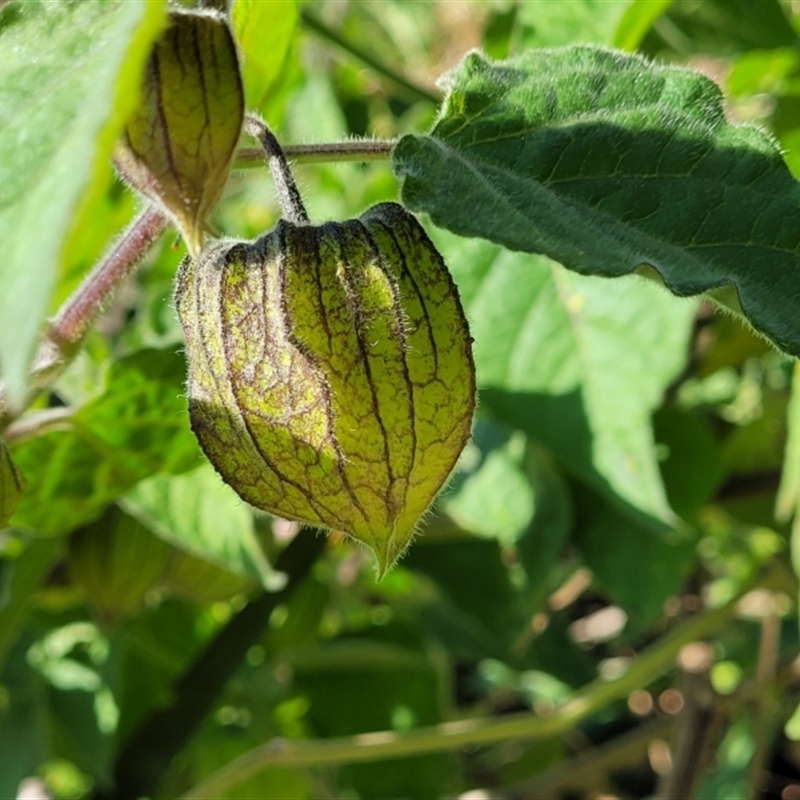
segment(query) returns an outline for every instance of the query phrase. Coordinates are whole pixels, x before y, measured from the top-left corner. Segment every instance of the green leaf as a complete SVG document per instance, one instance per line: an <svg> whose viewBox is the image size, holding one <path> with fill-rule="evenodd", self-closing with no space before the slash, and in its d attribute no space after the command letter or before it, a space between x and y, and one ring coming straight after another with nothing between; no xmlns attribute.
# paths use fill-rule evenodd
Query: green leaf
<svg viewBox="0 0 800 800"><path fill-rule="evenodd" d="M53 562L58 552L58 541L50 539L41 539L29 542L23 551L14 558L6 557L0 563L0 664L4 663L6 655L19 635L36 592L52 567Z"/></svg>
<svg viewBox="0 0 800 800"><path fill-rule="evenodd" d="M14 525L36 529L41 533L61 533L94 519L103 507L141 480L159 471L178 473L195 467L200 461L200 454L190 429L185 401L182 395L185 367L183 359L170 348L163 350L147 349L118 360L109 370L104 394L86 404L65 420L61 428L14 444L13 453L17 465L26 477L28 487L13 518Z"/></svg>
<svg viewBox="0 0 800 800"><path fill-rule="evenodd" d="M127 512L141 521L162 538L178 547L238 574L255 576L267 589L274 591L282 587L284 582L282 575L273 571L266 559L256 538L251 511L230 488L224 485L209 463L181 476L156 475L140 484L122 500L121 504Z"/></svg>
<svg viewBox="0 0 800 800"><path fill-rule="evenodd" d="M796 363L794 367L791 396L787 412L787 422L788 432L781 481L776 501L776 518L784 523L794 516L800 503L800 364Z"/></svg>
<svg viewBox="0 0 800 800"><path fill-rule="evenodd" d="M525 436L520 432L515 432L491 419L479 418L474 425L472 439L460 461L461 468L437 506L461 528L485 538L494 538L504 544L513 543L530 524L534 513L534 498L532 488L522 466L525 450Z"/></svg>
<svg viewBox="0 0 800 800"><path fill-rule="evenodd" d="M688 568L694 556L694 541L683 534L658 535L651 530L641 527L590 491L583 490L576 495L576 506L580 511L577 527L577 543L588 566L613 599L625 610L629 617L628 628L635 632L641 631L661 613L664 601L673 594L679 594Z"/></svg>
<svg viewBox="0 0 800 800"><path fill-rule="evenodd" d="M103 188L102 171L126 117L136 102L140 70L152 42L164 22L164 3L145 0L86 2L25 2L2 9L10 23L0 28L0 174L0 237L5 247L0 272L0 361L12 405L21 404L26 390L28 368L48 305L56 273L65 257L64 245L72 228L91 223L91 207Z"/></svg>
<svg viewBox="0 0 800 800"><path fill-rule="evenodd" d="M242 75L248 107L257 108L262 105L281 72L294 36L298 18L297 4L295 0L285 0L279 3L265 3L258 0L236 0L232 8L232 21L235 34L243 55Z"/></svg>
<svg viewBox="0 0 800 800"><path fill-rule="evenodd" d="M442 594L423 617L422 623L433 635L436 640L446 641L449 648L464 656L506 658L525 623L518 595L510 580L509 572L502 559L501 549L496 541L473 538L460 538L453 541L423 540L410 550L402 563L403 567L426 575L436 582Z"/></svg>
<svg viewBox="0 0 800 800"><path fill-rule="evenodd" d="M567 272L544 258L514 254L477 240L465 241L441 232L435 238L454 274L476 343L475 354L482 407L546 445L567 467L609 497L663 521L671 520L658 468L649 416L669 383L684 365L695 305L679 303L651 283L637 277L611 282Z"/></svg>
<svg viewBox="0 0 800 800"><path fill-rule="evenodd" d="M83 590L86 600L102 624L111 626L136 613L143 604L145 594L161 576L166 566L170 548L137 520L121 511L116 505L112 505L93 523L73 532L68 539L68 566L72 581Z"/></svg>
<svg viewBox="0 0 800 800"><path fill-rule="evenodd" d="M394 169L403 180L403 200L411 209L428 212L436 224L465 236L484 237L514 250L546 254L576 272L618 277L647 264L674 293L685 296L722 288L755 327L788 352L800 356L800 327L788 298L800 292L800 189L786 166L774 141L755 127L730 125L725 121L721 94L713 81L684 69L652 64L640 57L592 47L532 51L497 64L474 52L450 75L448 96L431 136L403 136L394 152Z"/></svg>
<svg viewBox="0 0 800 800"><path fill-rule="evenodd" d="M360 638L343 638L298 654L291 662L294 672L294 690L307 698L309 706L305 719L319 737L347 735L392 729L401 731L438 723L441 718L441 678L434 662L425 654L409 647L407 641L391 641L393 628L385 628L379 631L368 631ZM443 795L451 776L448 756L436 754L341 767L340 783L353 785L359 797L396 797L426 799Z"/></svg>
<svg viewBox="0 0 800 800"><path fill-rule="evenodd" d="M4 441L0 438L0 530L7 524L17 506L23 491L23 478L12 460L7 446Z"/></svg>
<svg viewBox="0 0 800 800"><path fill-rule="evenodd" d="M636 50L655 21L671 6L673 0L632 0L619 21L613 36L613 45L623 50L632 51Z"/></svg>
<svg viewBox="0 0 800 800"><path fill-rule="evenodd" d="M39 673L31 669L27 659L27 652L33 641L33 635L27 632L11 651L8 662L0 673L3 689L3 704L0 708L0 797L16 797L20 781L27 776L34 774L41 763L54 755L50 722L47 705L47 692L45 682Z"/></svg>
<svg viewBox="0 0 800 800"><path fill-rule="evenodd" d="M244 116L244 95L235 43L225 18L215 13L193 13L175 11L170 14L168 28L158 40L147 63L142 82L142 100L125 125L125 136L115 154L115 164L133 186L158 203L175 219L193 256L199 255L206 232L206 220L219 198L227 181Z"/></svg>
<svg viewBox="0 0 800 800"><path fill-rule="evenodd" d="M679 46L683 55L701 53L707 56L730 56L747 50L795 46L797 35L787 15L784 4L778 0L701 0L674 0L665 20L670 30L679 32Z"/></svg>
<svg viewBox="0 0 800 800"><path fill-rule="evenodd" d="M573 517L572 500L565 480L557 468L552 457L540 448L529 444L524 460L525 468L534 491L535 500L533 517L528 528L518 540L516 546L517 557L526 577L525 593L527 598L527 609L531 615L541 610L546 596L558 587L554 583L560 579L560 571L555 567L573 528Z"/></svg>
<svg viewBox="0 0 800 800"><path fill-rule="evenodd" d="M654 434L659 447L663 449L660 465L671 506L682 518L694 524L697 520L697 513L702 506L711 501L714 492L724 476L724 468L720 448L703 417L667 407L659 411L654 418Z"/></svg>
<svg viewBox="0 0 800 800"><path fill-rule="evenodd" d="M619 21L626 10L629 0L569 0L569 2L529 2L520 4L516 23L521 29L519 37L524 48L536 48L558 46L579 43L610 44Z"/></svg>

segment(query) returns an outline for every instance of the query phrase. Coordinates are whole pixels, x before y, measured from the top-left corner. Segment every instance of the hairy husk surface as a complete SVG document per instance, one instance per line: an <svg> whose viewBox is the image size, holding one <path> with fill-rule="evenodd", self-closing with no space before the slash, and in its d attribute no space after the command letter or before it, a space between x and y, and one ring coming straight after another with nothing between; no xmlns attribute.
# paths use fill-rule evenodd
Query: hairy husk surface
<svg viewBox="0 0 800 800"><path fill-rule="evenodd" d="M176 283L176 304L185 335L189 370L188 391L192 426L205 453L225 481L252 505L284 518L344 532L369 546L376 554L379 575L383 575L406 548L419 521L447 479L469 437L475 401L475 376L469 331L455 286L444 262L415 218L395 203L382 203L367 210L359 219L313 226L280 221L273 230L253 242L216 241L197 259L184 260Z"/></svg>

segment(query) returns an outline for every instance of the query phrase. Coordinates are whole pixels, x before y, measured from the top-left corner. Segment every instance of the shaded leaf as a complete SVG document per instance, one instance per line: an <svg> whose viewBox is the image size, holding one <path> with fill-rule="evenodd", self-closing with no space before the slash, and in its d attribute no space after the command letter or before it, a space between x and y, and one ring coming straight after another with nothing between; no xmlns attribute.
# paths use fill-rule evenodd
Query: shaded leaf
<svg viewBox="0 0 800 800"><path fill-rule="evenodd" d="M308 699L309 707L305 720L319 737L350 735L369 731L396 730L400 731L435 724L441 720L441 692L440 677L434 663L424 654L408 646L408 641L392 641L392 628L374 632L375 638L367 638L373 630L358 638L343 638L298 654L290 660L294 670L294 689ZM354 786L361 797L397 797L426 799L446 795L451 777L448 755L436 754L341 767L340 782Z"/></svg>
<svg viewBox="0 0 800 800"><path fill-rule="evenodd" d="M454 541L421 541L411 550L402 563L404 567L426 575L435 581L443 595L422 618L421 624L435 634L436 638L447 642L450 649L470 657L484 657L505 658L524 624L518 593L512 585L507 568L502 560L501 549L496 541L467 538L460 538Z"/></svg>
<svg viewBox="0 0 800 800"><path fill-rule="evenodd" d="M26 656L33 639L33 635L27 631L12 650L0 676L7 700L0 709L0 797L16 798L20 780L35 773L39 765L54 754L48 710L46 685L41 675L30 668Z"/></svg>
<svg viewBox="0 0 800 800"><path fill-rule="evenodd" d="M680 31L682 49L691 53L703 53L707 55L730 55L747 50L778 47L791 47L795 45L797 36L780 0L701 0L674 0L666 18L672 29Z"/></svg>
<svg viewBox="0 0 800 800"><path fill-rule="evenodd" d="M622 276L648 264L674 293L684 296L724 288L719 297L733 308L739 308L755 327L788 352L800 356L800 327L787 297L800 293L800 189L786 166L774 141L754 127L727 124L718 87L705 77L680 68L654 65L641 58L591 46L533 51L497 64L471 53L450 76L448 96L431 136L403 136L394 152L394 170L403 180L403 199L410 208L428 212L436 224L463 235L487 238L512 249L546 254L578 273Z"/></svg>
<svg viewBox="0 0 800 800"><path fill-rule="evenodd" d="M283 576L272 571L256 539L251 510L232 490L224 484L209 463L181 476L157 475L141 483L120 502L125 510L143 522L162 538L178 547L238 574L255 576L267 589L276 590L283 585Z"/></svg>
<svg viewBox="0 0 800 800"><path fill-rule="evenodd" d="M576 539L586 563L609 594L628 613L630 630L640 631L660 615L665 600L674 594L679 594L687 570L694 556L694 541L685 534L675 533L660 535L638 525L628 516L622 514L588 490L576 492L576 508L580 510L576 531Z"/></svg>
<svg viewBox="0 0 800 800"><path fill-rule="evenodd" d="M59 544L57 540L41 539L28 542L22 552L14 558L5 556L0 564L0 664L4 663L6 655L17 639L25 622L27 614L36 592L46 577L58 552Z"/></svg>
<svg viewBox="0 0 800 800"><path fill-rule="evenodd" d="M100 518L90 525L75 531L69 536L67 562L72 580L83 589L87 602L104 625L113 625L136 613L142 605L145 594L159 579L165 568L169 551L168 546L134 518L121 512L117 506L110 506Z"/></svg>
<svg viewBox="0 0 800 800"><path fill-rule="evenodd" d="M92 205L103 188L102 170L127 115L135 105L141 66L165 18L162 1L100 2L91 0L84 2L26 2L4 8L3 14L20 13L0 30L0 239L5 245L0 271L0 361L12 405L20 404L26 391L28 368L48 305L57 271L64 258L64 247L72 227L91 223Z"/></svg>
<svg viewBox="0 0 800 800"><path fill-rule="evenodd" d="M0 438L0 530L4 527L12 516L22 494L24 485L22 476L12 460L7 446L4 441Z"/></svg>
<svg viewBox="0 0 800 800"><path fill-rule="evenodd" d="M124 140L117 149L114 162L133 186L164 207L177 223L192 254L198 255L204 239L206 218L218 200L226 183L241 130L244 113L244 95L235 43L225 18L213 12L191 13L175 11L170 14L169 26L157 42L147 63L143 79L141 104L127 121Z"/></svg>
<svg viewBox="0 0 800 800"><path fill-rule="evenodd" d="M159 581L158 588L168 595L199 604L204 604L230 600L233 596L253 589L255 584L253 577L225 569L212 562L194 555L186 550L172 548L166 568Z"/></svg>
<svg viewBox="0 0 800 800"><path fill-rule="evenodd" d="M557 588L552 584L560 578L557 568L558 559L572 532L573 518L572 499L565 480L549 455L536 446L529 444L524 461L526 471L534 491L534 514L529 526L516 543L517 557L526 577L525 591L529 613L533 614L541 609L547 594Z"/></svg>
<svg viewBox="0 0 800 800"><path fill-rule="evenodd" d="M699 508L711 500L715 490L724 476L724 468L720 447L714 438L705 420L701 417L666 407L654 415L654 435L658 445L666 450L662 455L660 467L672 508L683 518L695 524Z"/></svg>

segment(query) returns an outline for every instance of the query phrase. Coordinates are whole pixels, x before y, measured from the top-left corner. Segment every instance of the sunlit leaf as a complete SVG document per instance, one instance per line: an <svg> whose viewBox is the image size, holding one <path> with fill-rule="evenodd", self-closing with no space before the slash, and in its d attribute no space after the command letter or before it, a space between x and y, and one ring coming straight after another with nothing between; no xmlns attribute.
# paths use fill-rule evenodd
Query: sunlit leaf
<svg viewBox="0 0 800 800"><path fill-rule="evenodd" d="M546 259L511 253L477 240L467 241L440 232L436 237L458 284L476 343L475 354L482 405L507 423L520 428L551 449L560 461L602 492L661 520L671 520L659 473L650 421L652 410L660 403L663 391L683 365L694 311L693 303L679 303L654 285L636 276L612 282L571 273Z"/></svg>
<svg viewBox="0 0 800 800"><path fill-rule="evenodd" d="M0 239L5 245L0 271L0 361L12 404L20 404L26 390L28 368L48 305L56 274L65 257L63 249L72 228L91 223L92 206L104 188L103 169L127 115L136 102L140 71L151 44L164 22L164 4L159 0L128 0L124 2L29 2L7 5L0 13L9 23L0 27Z"/></svg>
<svg viewBox="0 0 800 800"><path fill-rule="evenodd" d="M283 0L279 2L260 2L256 0L236 0L232 8L232 20L234 32L243 56L242 74L248 108L260 107L280 74L294 36L298 18L297 4L295 0Z"/></svg>
<svg viewBox="0 0 800 800"><path fill-rule="evenodd" d="M63 532L94 519L107 504L141 480L159 471L178 473L200 464L200 454L190 429L182 392L185 363L173 348L162 350L143 350L117 361L109 371L104 393L81 407L58 428L14 444L13 457L26 478L27 489L11 522L19 526L32 528L42 533Z"/></svg>

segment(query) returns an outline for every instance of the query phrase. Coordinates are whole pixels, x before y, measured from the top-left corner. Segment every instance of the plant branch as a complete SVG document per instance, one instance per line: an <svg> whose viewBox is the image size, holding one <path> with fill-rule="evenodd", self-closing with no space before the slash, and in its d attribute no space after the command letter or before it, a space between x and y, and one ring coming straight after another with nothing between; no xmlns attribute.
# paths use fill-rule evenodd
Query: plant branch
<svg viewBox="0 0 800 800"><path fill-rule="evenodd" d="M572 758L559 762L549 769L532 778L518 782L504 788L503 797L532 797L545 798L556 797L568 790L579 791L597 790L600 783L615 771L633 765L646 758L649 745L653 740L667 736L675 721L668 717L660 717L641 724L629 731Z"/></svg>
<svg viewBox="0 0 800 800"><path fill-rule="evenodd" d="M416 84L383 63L377 58L359 46L329 27L321 20L304 8L300 13L301 20L307 29L335 45L356 58L376 72L389 79L415 100L423 100L438 105L440 101L439 97L427 89Z"/></svg>
<svg viewBox="0 0 800 800"><path fill-rule="evenodd" d="M182 796L179 800L202 800L222 796L232 787L268 767L304 767L361 762L446 751L466 746L484 745L510 739L545 739L562 735L615 700L626 697L634 690L650 684L672 667L679 652L688 643L705 638L718 629L735 613L738 601L753 586L749 586L724 606L706 610L685 622L639 655L625 674L614 680L596 679L579 691L550 717L543 718L528 712L497 719L469 719L450 722L406 732L384 731L313 741L275 739L244 754Z"/></svg>
<svg viewBox="0 0 800 800"><path fill-rule="evenodd" d="M282 148L285 156L297 163L364 162L388 160L398 140L364 139L356 139L339 142L315 144L287 145ZM237 153L234 169L243 169L263 166L265 152L260 148L243 148Z"/></svg>
<svg viewBox="0 0 800 800"><path fill-rule="evenodd" d="M65 301L48 327L33 363L30 389L23 408L16 415L7 410L0 393L0 431L8 426L18 414L27 409L41 391L53 384L79 351L82 340L113 293L125 278L129 276L137 264L167 227L168 221L154 206L148 206L130 224L111 248L87 275L69 298Z"/></svg>

